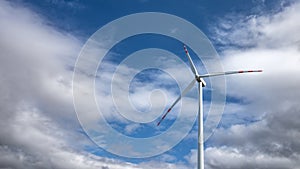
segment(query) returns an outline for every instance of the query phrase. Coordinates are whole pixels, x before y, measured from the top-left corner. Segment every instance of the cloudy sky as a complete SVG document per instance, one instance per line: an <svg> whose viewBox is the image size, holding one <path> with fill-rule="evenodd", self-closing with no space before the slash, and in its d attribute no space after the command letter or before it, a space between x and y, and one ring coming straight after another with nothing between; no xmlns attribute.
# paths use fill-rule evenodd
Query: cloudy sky
<svg viewBox="0 0 300 169"><path fill-rule="evenodd" d="M197 153L197 124L195 120L197 109L197 95L196 88L192 89L174 109L160 127L155 126L161 115L193 77L188 67L188 61L184 54L181 41L176 39L182 32L181 25L174 24L170 32L174 37L170 38L163 35L143 34L128 37L108 48L116 38L121 27L121 32L135 30L162 27L169 22L148 20L159 24L143 27L144 17L131 24L126 22L100 36L94 34L97 30L121 17L142 12L160 12L175 15L194 25L205 34L212 44L204 43L197 48L188 45L191 54L199 70L204 73L214 70L264 69L263 73L226 77L226 83L212 84L219 79L206 79L208 85L204 90L204 103L205 119L208 119L212 104L223 105L214 99L214 94L218 96L222 95L221 89L226 89L226 102L222 117L213 133L206 131L205 154L205 169L236 169L245 168L270 169L297 169L300 165L300 93L299 89L300 79L300 22L300 2L292 0L256 0L248 1L230 0L225 2L221 0L171 1L162 2L145 0L127 1L64 1L48 0L35 2L22 0L0 2L0 168L31 169L63 169L67 168L110 169L126 168L131 169L148 169L163 168L176 169L195 168ZM215 50L202 52L218 53L218 64L205 64L205 56L196 55L198 49L209 47L213 46ZM88 98L92 98L100 113L93 113ZM193 39L192 31L183 29L184 38ZM78 73L78 79L73 75L74 71ZM212 125L207 121L205 128ZM86 44L96 44L91 47ZM102 60L97 60L101 54Z"/></svg>

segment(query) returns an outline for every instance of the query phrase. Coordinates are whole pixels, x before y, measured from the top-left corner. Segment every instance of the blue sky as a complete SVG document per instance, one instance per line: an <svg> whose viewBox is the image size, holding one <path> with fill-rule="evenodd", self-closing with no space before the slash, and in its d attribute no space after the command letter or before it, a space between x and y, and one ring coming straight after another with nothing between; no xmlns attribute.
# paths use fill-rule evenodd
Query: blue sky
<svg viewBox="0 0 300 169"><path fill-rule="evenodd" d="M4 1L0 3L0 25L4 28L0 31L1 63L1 96L1 127L0 152L4 155L0 159L0 167L26 168L39 168L43 166L50 168L143 168L149 169L158 168L182 169L196 167L197 125L194 121L197 109L197 100L196 87L190 91L180 104L170 114L160 127L156 127L156 121L193 77L188 67L188 62L181 42L174 38L161 35L147 34L132 36L113 46L106 55L105 48L92 51L91 55L105 55L95 75L95 99L109 125L117 132L135 138L146 138L160 135L168 130L175 123L180 111L187 120L177 134L183 135L187 128L188 134L169 150L168 146L161 148L161 152L151 157L139 158L130 158L133 152L128 152L128 156L119 155L117 150L111 150L108 146L114 146L122 152L131 151L126 140L111 140L100 137L106 134L100 121L93 121L100 116L89 113L82 115L76 114L73 100L76 96L81 98L77 101L87 113L90 105L85 95L92 87L88 82L90 77L83 77L77 87L82 91L77 93L72 90L72 78L77 56L87 56L81 51L90 37L105 25L121 17L142 12L160 12L175 15L192 23L206 35L218 53L219 60L224 70L263 69L265 73L226 77L226 84L211 85L216 79L206 79L208 85L204 90L204 108L206 120L211 106L212 93L218 93L226 86L226 102L222 118L214 132L205 142L205 168L211 169L226 168L298 168L300 159L299 143L299 96L298 87L300 80L297 76L300 72L298 65L300 53L300 25L295 21L300 18L299 14L300 5L298 1L256 0L249 1L239 0L158 1L145 0L129 1L58 1L54 0L30 1L20 1ZM152 56L153 60L141 60L137 62L127 59L136 57L133 52L141 52L136 55L149 55L149 48L156 48L171 52L160 57ZM92 132L102 146L97 146L78 122L87 122L97 130ZM191 55L201 73L207 72L194 50L189 46ZM142 151L159 143L155 142L151 146L136 144ZM97 41L105 46L114 38ZM148 65L156 67L143 70L141 65ZM151 119L145 123L134 122L134 120ZM177 61L171 54L178 56ZM222 103L213 103L221 107ZM192 36L189 31L185 36ZM190 130L187 124L192 124Z"/></svg>
<svg viewBox="0 0 300 169"><path fill-rule="evenodd" d="M124 1L90 1L86 2L76 1L52 1L38 1L34 2L28 1L21 1L22 4L29 7L47 19L50 24L54 24L57 28L83 36L83 38L87 38L102 26L107 23L113 20L121 17L127 15L140 12L163 12L176 15L185 19L191 22L200 28L205 34L209 35L210 31L208 26L215 24L217 20L229 14L242 14L249 15L265 13L273 13L280 10L280 4L288 5L290 2L281 1L247 1L233 0L226 2L221 0L211 1L165 1L162 3L158 1L149 1L145 0L128 2Z"/></svg>

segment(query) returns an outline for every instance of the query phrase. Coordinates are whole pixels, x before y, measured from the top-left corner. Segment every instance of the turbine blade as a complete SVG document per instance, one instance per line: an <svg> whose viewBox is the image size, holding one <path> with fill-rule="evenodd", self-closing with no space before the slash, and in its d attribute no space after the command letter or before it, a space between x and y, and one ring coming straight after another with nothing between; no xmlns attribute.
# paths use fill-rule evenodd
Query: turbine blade
<svg viewBox="0 0 300 169"><path fill-rule="evenodd" d="M228 75L232 74L247 73L258 72L262 72L262 70L249 70L243 71L245 70L241 70L239 71L234 71L220 72L208 74L200 75L200 78L210 77L217 76Z"/></svg>
<svg viewBox="0 0 300 169"><path fill-rule="evenodd" d="M192 71L194 74L194 75L198 75L197 69L196 69L194 64L191 58L187 49L185 45L184 44L184 49L189 61L190 65L190 67Z"/></svg>
<svg viewBox="0 0 300 169"><path fill-rule="evenodd" d="M187 92L191 90L194 85L196 81L196 79L193 79L188 86L184 89L180 95L174 102L167 111L162 117L158 123L157 122L157 126L159 126L161 122L165 119L166 116L171 110L178 102Z"/></svg>

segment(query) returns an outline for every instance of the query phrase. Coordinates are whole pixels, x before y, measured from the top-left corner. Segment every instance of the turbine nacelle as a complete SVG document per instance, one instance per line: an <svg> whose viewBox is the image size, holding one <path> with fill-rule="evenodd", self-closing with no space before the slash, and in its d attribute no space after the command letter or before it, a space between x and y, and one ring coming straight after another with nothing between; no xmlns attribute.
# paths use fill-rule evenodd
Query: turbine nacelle
<svg viewBox="0 0 300 169"><path fill-rule="evenodd" d="M202 87L205 87L206 85L206 83L203 78L202 79L199 75L195 75L195 78L198 83L202 82L200 83L202 83Z"/></svg>

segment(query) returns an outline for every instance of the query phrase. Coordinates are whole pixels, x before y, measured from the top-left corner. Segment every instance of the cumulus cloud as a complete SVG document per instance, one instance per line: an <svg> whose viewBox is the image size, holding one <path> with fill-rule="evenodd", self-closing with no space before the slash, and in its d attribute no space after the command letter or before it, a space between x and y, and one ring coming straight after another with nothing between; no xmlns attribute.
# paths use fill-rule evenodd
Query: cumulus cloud
<svg viewBox="0 0 300 169"><path fill-rule="evenodd" d="M197 165L198 160L197 162L198 155L197 153L198 153L197 149L191 149L189 154L185 156L185 158L188 162L191 167L191 168L195 168Z"/></svg>
<svg viewBox="0 0 300 169"><path fill-rule="evenodd" d="M0 154L1 152L0 163L0 168L4 167L20 169L47 168L55 168L59 169L66 168L114 168L112 169L128 168L133 169L138 167L133 164L119 164L123 162L115 160L96 156L79 150L73 149L65 139L67 133L60 128L50 119L44 116L36 108L20 108L15 114L14 119L9 122L11 123L6 125L7 134L1 139ZM85 139L83 137L77 139Z"/></svg>
<svg viewBox="0 0 300 169"><path fill-rule="evenodd" d="M294 3L289 6L274 14L265 14L257 16L239 17L234 19L236 23L235 25L232 19L222 21L220 30L215 32L219 38L214 38L222 44L230 46L222 51L224 65L225 69L263 69L264 73L251 75L227 77L227 95L243 101L237 104L233 107L227 107L225 111L225 116L231 113L236 115L233 119L229 118L222 121L226 127L222 127L218 129L210 141L210 147L206 149L206 167L215 169L220 168L299 168L299 151L300 125L296 122L300 119L299 114L300 110L299 103L300 94L299 89L300 80L299 76L300 70L299 66L300 60L300 53L299 46L300 34L299 35L300 24L295 21L300 19L299 11L300 7L300 3ZM242 124L232 123L232 119L236 121L237 116L248 119L246 124ZM226 25L227 33L223 34L225 29L224 25Z"/></svg>
<svg viewBox="0 0 300 169"><path fill-rule="evenodd" d="M296 169L299 165L299 161L296 159L300 157L292 158L290 158L282 156L275 156L268 154L263 154L255 152L254 152L247 154L241 153L239 149L234 148L230 147L222 147L218 148L208 148L206 151L206 158L207 162L205 167L209 169L236 169L241 168L250 169L255 168L266 169L270 168L279 169L283 168L290 169Z"/></svg>

